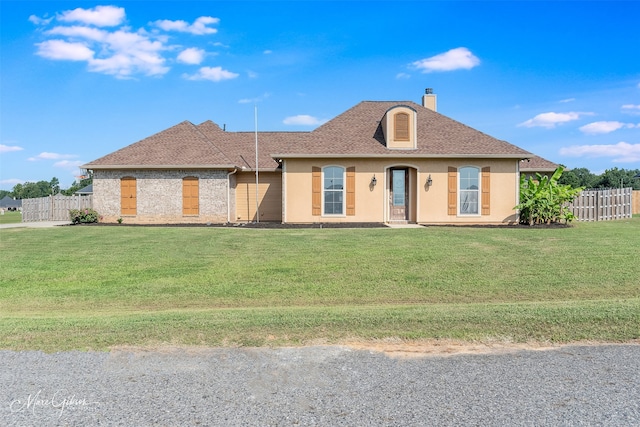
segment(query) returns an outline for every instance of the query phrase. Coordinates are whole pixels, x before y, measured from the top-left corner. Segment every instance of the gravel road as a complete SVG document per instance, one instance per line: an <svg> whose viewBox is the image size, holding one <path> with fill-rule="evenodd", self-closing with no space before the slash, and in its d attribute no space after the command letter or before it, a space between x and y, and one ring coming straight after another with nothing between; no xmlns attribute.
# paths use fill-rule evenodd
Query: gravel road
<svg viewBox="0 0 640 427"><path fill-rule="evenodd" d="M54 353L0 351L0 425L21 426L226 426L317 425L321 426L556 425L640 425L640 345L567 346L544 351L519 350L503 354L464 354L415 358L390 358L381 353L335 346L269 349L180 349L147 351L77 352Z"/></svg>

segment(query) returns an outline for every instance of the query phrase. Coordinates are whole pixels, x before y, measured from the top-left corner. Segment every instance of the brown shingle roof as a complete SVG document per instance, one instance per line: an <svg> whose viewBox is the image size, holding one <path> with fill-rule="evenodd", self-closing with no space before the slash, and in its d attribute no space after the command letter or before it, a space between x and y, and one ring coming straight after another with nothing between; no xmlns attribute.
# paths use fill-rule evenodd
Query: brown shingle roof
<svg viewBox="0 0 640 427"><path fill-rule="evenodd" d="M541 157L534 155L520 163L520 172L553 172L559 165Z"/></svg>
<svg viewBox="0 0 640 427"><path fill-rule="evenodd" d="M364 157L387 156L450 157L484 157L533 158L532 154L505 141L499 140L412 102L363 101L311 132L258 132L260 168L273 169L279 167L275 158L321 156L359 156ZM244 167L251 170L255 167L255 132L226 132L209 120L197 126L186 121L83 166L88 169L127 167L217 167L221 168ZM415 110L417 115L417 148L408 150L391 150L386 147L380 122L388 110L398 105L405 105Z"/></svg>
<svg viewBox="0 0 640 427"><path fill-rule="evenodd" d="M383 155L396 156L400 155L445 157L452 156L523 157L529 157L530 153L514 145L492 137L436 112L409 101L400 102L392 101L364 101L355 106L311 132L308 138L293 146L283 147L286 151L277 153L284 157L289 156L313 154L346 155ZM380 122L388 110L399 105L405 105L415 110L417 114L417 148L409 150L391 150L386 147Z"/></svg>
<svg viewBox="0 0 640 427"><path fill-rule="evenodd" d="M204 166L233 167L233 162L221 151L194 125L187 120L174 126L89 163L83 167L90 169L94 169L122 167L148 167L161 166L165 167Z"/></svg>

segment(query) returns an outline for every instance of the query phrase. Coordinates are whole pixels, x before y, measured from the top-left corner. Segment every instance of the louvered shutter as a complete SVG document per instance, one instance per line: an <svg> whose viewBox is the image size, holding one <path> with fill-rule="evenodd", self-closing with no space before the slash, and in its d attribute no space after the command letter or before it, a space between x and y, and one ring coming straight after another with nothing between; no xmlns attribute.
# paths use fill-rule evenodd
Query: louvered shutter
<svg viewBox="0 0 640 427"><path fill-rule="evenodd" d="M346 184L346 216L355 216L355 166L347 167L346 174L347 179Z"/></svg>
<svg viewBox="0 0 640 427"><path fill-rule="evenodd" d="M410 139L409 126L409 115L405 113L398 113L394 115L395 135L395 140L400 140L407 141Z"/></svg>
<svg viewBox="0 0 640 427"><path fill-rule="evenodd" d="M481 215L490 215L490 167L483 167L482 170L482 181L481 186L482 184L481 211Z"/></svg>
<svg viewBox="0 0 640 427"><path fill-rule="evenodd" d="M448 215L457 215L457 168L453 167L448 167Z"/></svg>
<svg viewBox="0 0 640 427"><path fill-rule="evenodd" d="M321 171L321 167L312 167L312 214L317 216L321 215L322 192Z"/></svg>

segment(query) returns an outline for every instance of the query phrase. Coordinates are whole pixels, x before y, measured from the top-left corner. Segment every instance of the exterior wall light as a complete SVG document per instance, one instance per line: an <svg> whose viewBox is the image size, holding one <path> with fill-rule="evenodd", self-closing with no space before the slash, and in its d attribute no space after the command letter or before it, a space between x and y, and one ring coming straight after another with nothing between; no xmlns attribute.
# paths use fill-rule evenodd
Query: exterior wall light
<svg viewBox="0 0 640 427"><path fill-rule="evenodd" d="M426 182L427 186L430 187L433 183L431 175L429 173L429 175Z"/></svg>
<svg viewBox="0 0 640 427"><path fill-rule="evenodd" d="M374 174L371 180L371 187L376 186L377 182L377 180L375 174Z"/></svg>

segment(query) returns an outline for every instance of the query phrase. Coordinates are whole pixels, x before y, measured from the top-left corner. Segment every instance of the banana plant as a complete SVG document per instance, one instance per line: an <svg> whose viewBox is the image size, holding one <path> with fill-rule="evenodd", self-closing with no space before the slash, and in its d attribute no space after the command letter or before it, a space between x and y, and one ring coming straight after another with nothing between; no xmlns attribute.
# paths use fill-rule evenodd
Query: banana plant
<svg viewBox="0 0 640 427"><path fill-rule="evenodd" d="M520 213L520 222L531 225L542 224L547 224L564 221L566 224L575 218L572 212L565 209L567 203L572 202L575 198L585 187L572 188L570 185L557 184L564 170L563 166L559 166L550 177L536 173L536 179L529 177L521 176L520 185L520 203L515 207Z"/></svg>

